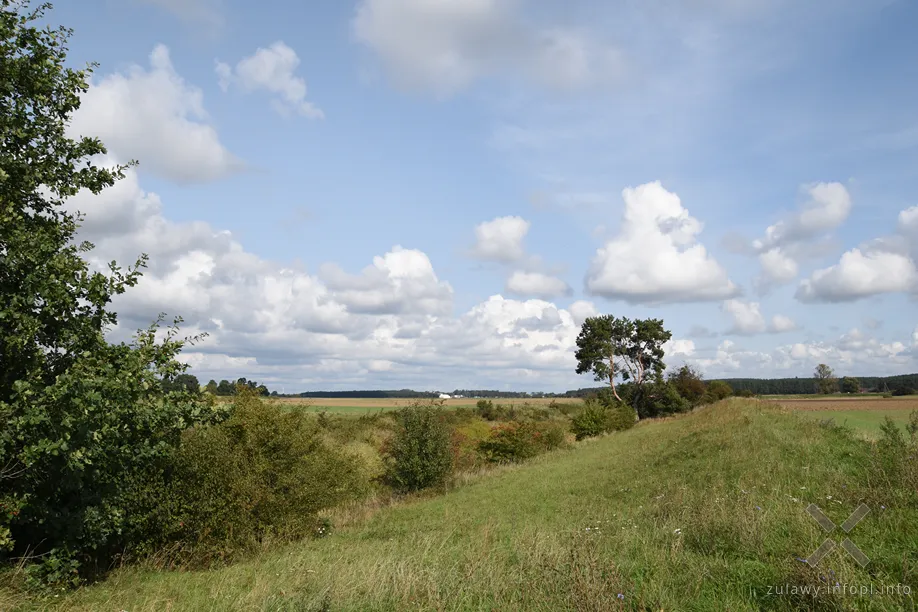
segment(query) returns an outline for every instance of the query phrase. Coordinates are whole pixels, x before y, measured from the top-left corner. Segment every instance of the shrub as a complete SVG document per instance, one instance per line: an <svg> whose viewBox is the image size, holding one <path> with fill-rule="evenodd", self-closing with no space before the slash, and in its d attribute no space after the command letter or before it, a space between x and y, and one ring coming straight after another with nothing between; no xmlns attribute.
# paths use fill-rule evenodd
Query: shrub
<svg viewBox="0 0 918 612"><path fill-rule="evenodd" d="M3 479L2 497L13 503L17 513L0 517L0 523L10 520L0 534L16 553L42 554L40 565L28 570L37 581L78 583L82 575L107 568L116 552L130 545L131 521L135 511L136 488L164 470L186 426L221 418L220 408L185 392L161 393L161 378L182 368L173 360L181 345L170 334L163 344L155 342L156 326L139 335L135 344L101 347L78 359L49 386L21 383L18 394L0 420L0 464L13 468L9 478Z"/></svg>
<svg viewBox="0 0 918 612"><path fill-rule="evenodd" d="M475 417L474 419L455 427L452 434L453 467L458 470L467 470L473 468L481 458L478 449L479 443L489 438L492 431L492 426L482 419Z"/></svg>
<svg viewBox="0 0 918 612"><path fill-rule="evenodd" d="M393 488L402 492L415 491L444 484L452 471L451 433L438 410L429 405L416 403L397 412L398 425L395 434L386 451L389 462L387 479Z"/></svg>
<svg viewBox="0 0 918 612"><path fill-rule="evenodd" d="M757 395L751 390L747 389L741 389L743 390L736 391L735 394L736 397L745 398L752 398Z"/></svg>
<svg viewBox="0 0 918 612"><path fill-rule="evenodd" d="M484 419L490 421L496 420L500 417L498 413L503 411L503 408L499 403L496 409L492 401L483 399L482 399L477 402L476 409L479 416Z"/></svg>
<svg viewBox="0 0 918 612"><path fill-rule="evenodd" d="M700 404L706 392L706 386L700 373L688 365L684 365L677 370L670 372L667 377L667 381L678 393L683 398L693 406Z"/></svg>
<svg viewBox="0 0 918 612"><path fill-rule="evenodd" d="M605 433L627 429L633 426L635 422L635 412L631 407L616 401L609 401L602 398L591 397L585 401L583 409L572 419L571 429L577 440L595 436Z"/></svg>
<svg viewBox="0 0 918 612"><path fill-rule="evenodd" d="M547 422L524 422L512 421L495 428L489 439L479 443L478 448L480 453L490 462L499 463L518 462L559 447L564 443L564 431L559 425Z"/></svg>
<svg viewBox="0 0 918 612"><path fill-rule="evenodd" d="M692 409L692 404L682 396L674 385L667 381L658 380L652 383L646 384L634 392L639 394L636 404L641 418L652 418L686 411Z"/></svg>
<svg viewBox="0 0 918 612"><path fill-rule="evenodd" d="M900 388L892 389L891 396L897 397L913 395L916 394L916 390L906 387L898 387Z"/></svg>
<svg viewBox="0 0 918 612"><path fill-rule="evenodd" d="M324 444L317 423L300 411L286 411L258 399L257 390L241 390L237 396L229 419L218 425L191 428L183 434L181 443L173 458L171 471L163 481L155 482L154 491L137 499L138 506L145 509L133 525L136 542L132 550L139 554L150 553L167 544L178 544L183 560L206 564L216 560L232 559L268 537L292 540L316 532L319 511L360 495L367 490L368 484L360 458L333 449Z"/></svg>
<svg viewBox="0 0 918 612"><path fill-rule="evenodd" d="M734 393L732 387L724 381L715 380L708 383L706 392L710 397L712 401L719 401L731 396Z"/></svg>

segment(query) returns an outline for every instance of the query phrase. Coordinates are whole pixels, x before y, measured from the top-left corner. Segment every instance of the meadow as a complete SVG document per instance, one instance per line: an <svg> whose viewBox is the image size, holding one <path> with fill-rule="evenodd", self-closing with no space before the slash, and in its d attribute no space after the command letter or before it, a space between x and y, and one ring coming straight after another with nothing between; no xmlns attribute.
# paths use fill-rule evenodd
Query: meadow
<svg viewBox="0 0 918 612"><path fill-rule="evenodd" d="M326 513L334 528L328 537L267 549L244 562L205 571L165 571L154 566L124 567L102 582L60 596L26 597L10 589L0 592L0 608L7 610L87 611L321 610L910 610L915 602L904 590L918 588L918 506L901 484L878 478L874 445L845 429L802 416L799 411L766 402L732 399L677 416L645 421L629 430L586 440L517 465L462 475L445 494L410 497L384 504L370 499ZM827 536L804 509L814 502L838 525L863 501L872 510L850 536L871 560L865 570L840 548L833 551L815 568L803 562ZM873 595L816 593L832 583L875 589Z"/></svg>
<svg viewBox="0 0 918 612"><path fill-rule="evenodd" d="M282 398L268 400L285 408L302 410L315 413L327 412L331 414L348 415L358 415L394 411L412 404L418 400L406 398ZM582 400L575 398L499 398L491 401L507 406L521 407L525 406L540 407L547 407L552 404L580 405ZM442 400L442 406L449 408L455 408L462 407L471 408L475 406L478 400L474 398L452 398ZM232 398L220 398L227 402Z"/></svg>
<svg viewBox="0 0 918 612"><path fill-rule="evenodd" d="M807 418L822 420L830 420L838 424L851 427L868 437L874 438L879 435L881 427L887 417L904 428L909 421L910 415L913 411L918 410L918 396L911 396L888 398L880 396L839 396L828 398L822 397L799 399L790 399L784 398L773 400Z"/></svg>

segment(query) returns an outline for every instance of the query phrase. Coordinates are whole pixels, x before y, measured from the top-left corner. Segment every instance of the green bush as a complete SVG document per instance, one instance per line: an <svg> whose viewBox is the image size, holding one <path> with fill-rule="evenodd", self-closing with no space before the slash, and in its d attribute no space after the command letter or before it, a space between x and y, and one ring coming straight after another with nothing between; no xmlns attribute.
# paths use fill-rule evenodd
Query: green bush
<svg viewBox="0 0 918 612"><path fill-rule="evenodd" d="M171 470L164 481L157 482L148 495L137 500L138 506L145 509L134 525L136 543L133 549L138 554L149 553L173 544L181 560L202 564L238 557L266 538L293 539L315 533L320 524L317 515L319 511L364 494L369 485L359 457L346 454L327 446L314 419L299 411L286 411L258 399L258 390L241 390L236 397L230 418L219 425L196 427L185 432L179 447L173 456Z"/></svg>
<svg viewBox="0 0 918 612"><path fill-rule="evenodd" d="M706 392L710 397L711 401L719 401L724 399L733 395L733 389L726 381L715 380L708 383Z"/></svg>
<svg viewBox="0 0 918 612"><path fill-rule="evenodd" d="M476 407L477 413L482 418L489 421L508 420L513 420L517 414L517 410L512 404L508 407L499 403L495 404L490 400L478 400Z"/></svg>
<svg viewBox="0 0 918 612"><path fill-rule="evenodd" d="M631 407L613 400L601 397L592 397L585 400L583 409L572 418L571 429L577 440L595 436L609 432L627 429L633 426L635 422L635 412Z"/></svg>
<svg viewBox="0 0 918 612"><path fill-rule="evenodd" d="M7 540L13 554L39 554L41 561L27 571L38 582L78 584L80 577L97 570L104 571L118 551L130 546L137 488L165 469L185 427L222 418L220 408L183 391L162 394L161 378L182 369L173 358L182 345L169 335L163 344L156 342L156 326L139 335L134 345L101 346L75 360L51 385L21 381L17 395L7 404L0 403L0 464L15 468L9 478L3 479L0 497L15 508L15 514L0 516L0 539Z"/></svg>
<svg viewBox="0 0 918 612"><path fill-rule="evenodd" d="M480 460L478 449L479 443L489 438L492 431L491 425L486 421L476 416L472 419L454 427L452 434L453 467L457 470L467 470L476 466Z"/></svg>
<svg viewBox="0 0 918 612"><path fill-rule="evenodd" d="M662 379L649 381L640 386L628 384L622 385L620 393L625 403L636 408L640 418L654 418L687 411L692 408L692 403L682 397L675 385Z"/></svg>
<svg viewBox="0 0 918 612"><path fill-rule="evenodd" d="M559 447L564 443L565 436L562 427L552 422L512 421L495 427L489 438L479 443L478 448L480 453L490 462L499 463L518 462Z"/></svg>
<svg viewBox="0 0 918 612"><path fill-rule="evenodd" d="M706 386L700 373L689 365L684 365L677 370L670 372L667 377L667 382L673 386L680 396L692 406L696 406L702 403L707 390Z"/></svg>
<svg viewBox="0 0 918 612"><path fill-rule="evenodd" d="M451 433L438 409L429 404L415 403L397 412L397 426L395 434L385 450L389 463L387 474L387 480L394 489L401 492L415 491L444 484L452 472L452 447Z"/></svg>

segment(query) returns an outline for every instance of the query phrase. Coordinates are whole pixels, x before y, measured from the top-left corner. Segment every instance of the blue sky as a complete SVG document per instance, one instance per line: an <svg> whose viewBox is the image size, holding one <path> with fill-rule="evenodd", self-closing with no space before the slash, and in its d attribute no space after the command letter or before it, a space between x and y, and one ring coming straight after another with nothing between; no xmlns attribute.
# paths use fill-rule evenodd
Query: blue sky
<svg viewBox="0 0 918 612"><path fill-rule="evenodd" d="M274 2L268 7L231 0L87 0L56 6L49 20L74 27L70 60L100 63L72 128L74 134L99 135L110 149L106 163L140 160L122 184L96 197L81 193L71 205L87 215L82 232L97 245L95 260L129 262L142 251L152 258L143 283L116 303L122 322L113 337L124 337L161 311L184 316L186 330L210 336L185 353L194 373L203 379L246 376L289 390L406 387L447 390L459 387L557 390L593 384L574 374L573 345L582 318L598 313L662 318L673 333L669 363L692 362L712 376L809 376L817 363L830 363L841 375L918 372L918 110L918 42L913 35L918 3L907 1L666 0L556 3L545 0L360 0L356 2Z"/></svg>

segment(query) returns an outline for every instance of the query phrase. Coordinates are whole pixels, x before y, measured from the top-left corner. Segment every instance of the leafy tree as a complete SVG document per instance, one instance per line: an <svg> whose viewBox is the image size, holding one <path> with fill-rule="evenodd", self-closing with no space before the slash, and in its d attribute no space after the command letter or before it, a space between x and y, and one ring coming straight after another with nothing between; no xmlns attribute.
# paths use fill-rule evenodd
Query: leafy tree
<svg viewBox="0 0 918 612"><path fill-rule="evenodd" d="M851 377L846 377L841 378L840 385L841 391L845 393L850 393L852 394L860 392L860 382L857 378Z"/></svg>
<svg viewBox="0 0 918 612"><path fill-rule="evenodd" d="M706 386L700 373L687 364L681 367L677 370L670 372L667 377L667 381L674 386L679 395L693 405L701 403L706 391Z"/></svg>
<svg viewBox="0 0 918 612"><path fill-rule="evenodd" d="M734 393L732 388L726 381L716 380L707 384L707 392L713 401L719 401L731 396Z"/></svg>
<svg viewBox="0 0 918 612"><path fill-rule="evenodd" d="M215 380L211 379L205 387L205 391L213 395L218 395L218 385Z"/></svg>
<svg viewBox="0 0 918 612"><path fill-rule="evenodd" d="M217 395L222 396L229 396L235 394L235 386L227 380L221 380L217 387Z"/></svg>
<svg viewBox="0 0 918 612"><path fill-rule="evenodd" d="M819 364L816 368L815 372L816 386L818 393L827 394L837 392L838 388L838 382L831 367L825 364Z"/></svg>
<svg viewBox="0 0 918 612"><path fill-rule="evenodd" d="M172 380L186 368L174 358L184 345L173 326L164 341L156 342L159 321L137 335L132 344L109 345L103 333L116 323L116 314L107 308L112 298L137 282L145 256L125 271L112 261L107 274L91 270L82 256L93 248L89 242L74 242L81 217L64 209L65 200L84 190L97 194L123 177L124 166L104 170L91 161L107 151L97 138L68 138L65 131L87 85L92 66L80 71L65 67L69 29L42 26L49 4L32 10L26 1L0 0L0 473L0 544L15 555L27 553L42 560L30 568L30 575L48 582L73 582L86 562L105 562L120 545L131 506L126 500L128 483L156 467L171 452L184 428L213 417L210 406L183 392L164 392L162 380Z"/></svg>
<svg viewBox="0 0 918 612"><path fill-rule="evenodd" d="M615 379L620 376L622 380L631 382L635 388L631 404L640 419L638 406L642 398L644 385L648 380L661 378L664 370L664 358L663 344L671 338L671 333L663 328L663 321L658 319L632 320L624 317L618 318L612 315L586 318L576 341L578 349L575 355L577 362L576 372L580 374L591 372L597 381L608 380L612 393L619 401L623 401L615 386Z"/></svg>
<svg viewBox="0 0 918 612"><path fill-rule="evenodd" d="M185 373L181 373L172 378L163 381L164 390L168 392L180 391L184 391L192 395L200 393L200 385L196 376Z"/></svg>

